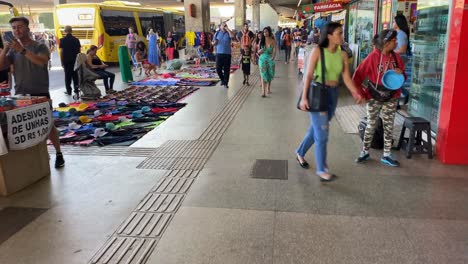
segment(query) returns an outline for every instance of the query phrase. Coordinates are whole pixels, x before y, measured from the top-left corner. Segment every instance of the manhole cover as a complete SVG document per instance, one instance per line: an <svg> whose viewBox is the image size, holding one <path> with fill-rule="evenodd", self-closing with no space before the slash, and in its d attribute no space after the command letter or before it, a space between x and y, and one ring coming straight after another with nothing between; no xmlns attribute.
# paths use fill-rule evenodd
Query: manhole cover
<svg viewBox="0 0 468 264"><path fill-rule="evenodd" d="M257 159L253 167L252 172L252 178L272 179L276 179L287 180L288 178L288 164L287 160L269 160Z"/></svg>

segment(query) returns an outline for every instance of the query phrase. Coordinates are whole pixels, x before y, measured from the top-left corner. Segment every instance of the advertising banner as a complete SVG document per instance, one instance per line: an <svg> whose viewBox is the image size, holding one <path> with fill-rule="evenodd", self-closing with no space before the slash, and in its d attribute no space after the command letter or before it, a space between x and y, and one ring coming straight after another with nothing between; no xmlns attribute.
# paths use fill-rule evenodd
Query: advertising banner
<svg viewBox="0 0 468 264"><path fill-rule="evenodd" d="M343 8L343 3L341 2L325 2L327 3L322 3L314 4L314 12L326 12L331 11L342 10Z"/></svg>

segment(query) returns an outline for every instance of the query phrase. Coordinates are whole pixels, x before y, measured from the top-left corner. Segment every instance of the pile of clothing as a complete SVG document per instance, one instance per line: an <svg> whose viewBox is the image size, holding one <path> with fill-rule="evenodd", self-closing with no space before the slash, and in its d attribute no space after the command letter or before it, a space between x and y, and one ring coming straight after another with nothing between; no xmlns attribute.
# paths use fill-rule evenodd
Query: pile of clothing
<svg viewBox="0 0 468 264"><path fill-rule="evenodd" d="M170 71L163 74L158 74L136 82L133 82L132 85L147 85L170 86L213 86L217 84L220 80L215 67L205 66L190 66L177 71Z"/></svg>
<svg viewBox="0 0 468 264"><path fill-rule="evenodd" d="M147 133L158 126L167 119L182 108L186 106L186 103L178 103L179 100L200 88L175 86L165 87L154 87L146 86L142 87L132 86L125 90L107 95L100 101L84 103L76 103L68 104L62 103L53 112L54 122L60 133L60 142L63 144L69 144L85 146L94 146L119 145L128 146L132 144Z"/></svg>
<svg viewBox="0 0 468 264"><path fill-rule="evenodd" d="M134 103L152 104L156 104L173 103L178 101L194 92L200 88L189 86L165 86L167 87L159 86L132 86L127 89L110 94L104 96L104 99L111 100L126 101Z"/></svg>

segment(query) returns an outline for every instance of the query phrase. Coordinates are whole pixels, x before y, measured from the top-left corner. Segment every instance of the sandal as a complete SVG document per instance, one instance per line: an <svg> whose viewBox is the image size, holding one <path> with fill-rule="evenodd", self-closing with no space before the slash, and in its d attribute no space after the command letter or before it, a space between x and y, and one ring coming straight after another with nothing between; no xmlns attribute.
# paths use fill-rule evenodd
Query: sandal
<svg viewBox="0 0 468 264"><path fill-rule="evenodd" d="M304 160L302 163L299 158L299 157L296 156L296 159L301 167L305 169L309 168L309 166L308 162Z"/></svg>
<svg viewBox="0 0 468 264"><path fill-rule="evenodd" d="M317 175L320 179L321 182L331 182L337 179L337 176L334 174L329 174L330 175L330 178L323 178L322 176L318 175ZM322 173L324 174L328 174L328 173Z"/></svg>

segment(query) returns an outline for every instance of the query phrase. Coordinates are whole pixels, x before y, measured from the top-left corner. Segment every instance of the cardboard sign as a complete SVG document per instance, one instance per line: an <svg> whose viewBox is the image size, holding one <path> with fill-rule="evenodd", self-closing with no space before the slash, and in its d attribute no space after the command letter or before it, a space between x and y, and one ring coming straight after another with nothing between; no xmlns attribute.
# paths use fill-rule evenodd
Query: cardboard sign
<svg viewBox="0 0 468 264"><path fill-rule="evenodd" d="M49 102L36 104L26 107L16 109L6 112L7 120L9 150L22 150L36 145L45 140L48 136L53 124L52 113Z"/></svg>
<svg viewBox="0 0 468 264"><path fill-rule="evenodd" d="M322 3L314 4L314 11L315 13L320 12L325 12L330 11L341 10L343 9L343 5L342 2L325 2L327 3Z"/></svg>

